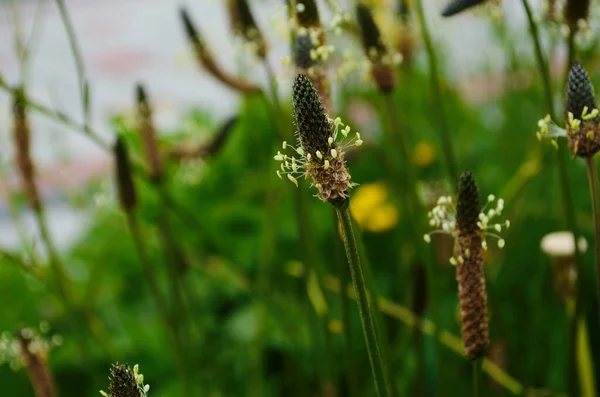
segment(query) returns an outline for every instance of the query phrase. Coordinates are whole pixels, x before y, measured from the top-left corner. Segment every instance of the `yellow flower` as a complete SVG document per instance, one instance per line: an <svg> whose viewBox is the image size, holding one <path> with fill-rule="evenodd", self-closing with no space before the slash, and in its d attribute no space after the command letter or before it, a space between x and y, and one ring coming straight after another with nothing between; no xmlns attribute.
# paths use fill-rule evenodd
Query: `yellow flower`
<svg viewBox="0 0 600 397"><path fill-rule="evenodd" d="M419 167L425 168L431 165L435 161L436 155L436 151L434 146L427 142L421 141L415 146L413 154L413 163Z"/></svg>
<svg viewBox="0 0 600 397"><path fill-rule="evenodd" d="M350 210L352 215L357 222L361 229L374 233L387 231L393 228L398 222L399 216L397 208L388 201L389 193L387 187L381 182L372 183L360 186L356 191L350 203Z"/></svg>

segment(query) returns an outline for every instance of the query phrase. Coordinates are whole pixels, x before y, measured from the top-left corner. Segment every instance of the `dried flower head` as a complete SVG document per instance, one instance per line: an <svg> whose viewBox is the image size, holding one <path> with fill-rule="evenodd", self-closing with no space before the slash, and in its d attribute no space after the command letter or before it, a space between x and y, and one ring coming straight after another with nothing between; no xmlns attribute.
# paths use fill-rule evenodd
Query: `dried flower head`
<svg viewBox="0 0 600 397"><path fill-rule="evenodd" d="M590 4L590 0L567 0L564 7L564 18L569 28L573 31L578 31L580 26L582 25L581 21L586 22L588 18L589 14Z"/></svg>
<svg viewBox="0 0 600 397"><path fill-rule="evenodd" d="M186 35L191 43L193 50L201 66L205 69L215 78L232 89L247 94L257 93L261 90L259 87L242 79L238 78L227 73L217 64L212 54L206 45L199 32L194 25L186 9L182 7L180 10L180 15Z"/></svg>
<svg viewBox="0 0 600 397"><path fill-rule="evenodd" d="M35 169L31 154L30 144L31 134L26 112L26 99L23 90L19 90L15 92L13 106L13 139L15 151L15 156L16 168L19 172L20 177L23 185L24 194L31 208L37 211L41 208L41 202L35 179Z"/></svg>
<svg viewBox="0 0 600 397"><path fill-rule="evenodd" d="M370 9L360 3L357 7L357 14L361 32L361 36L365 52L370 62L371 68L371 74L380 91L387 93L392 91L395 86L395 70L394 66L401 62L402 57L401 54L390 54L385 44L383 43L380 31L375 22L371 13Z"/></svg>
<svg viewBox="0 0 600 397"><path fill-rule="evenodd" d="M136 363L132 371L128 365L124 364L119 365L118 363L112 365L109 377L109 392L100 391L100 394L105 397L146 397L151 386L144 384L144 378L143 374L139 373L139 367Z"/></svg>
<svg viewBox="0 0 600 397"><path fill-rule="evenodd" d="M456 275L461 313L463 342L467 356L471 359L477 359L483 357L489 345L487 310L487 298L483 265L483 253L488 247L486 239L489 235L498 239L498 247L503 249L505 242L497 233L510 226L509 221L499 222L493 220L500 217L504 207L504 201L492 195L488 196L486 207L482 208L476 183L473 177L469 172L464 172L460 178L456 206L452 197L441 197L438 201L438 205L429 213L430 225L437 229L433 233L446 233L452 235L455 239L454 255L449 261L456 266ZM431 242L431 232L423 237L427 243Z"/></svg>
<svg viewBox="0 0 600 397"><path fill-rule="evenodd" d="M537 135L538 139L547 138L557 147L556 138L565 137L573 156L590 157L600 150L600 123L598 119L599 112L595 99L594 90L586 70L576 61L569 72L567 87L565 108L566 116L566 125L564 130L553 123L549 115L538 121L538 130Z"/></svg>
<svg viewBox="0 0 600 397"><path fill-rule="evenodd" d="M116 179L120 203L123 210L127 212L133 210L137 203L137 197L127 147L124 139L119 135L114 146L114 152L116 164Z"/></svg>
<svg viewBox="0 0 600 397"><path fill-rule="evenodd" d="M317 197L324 201L337 205L344 204L349 195L350 190L355 184L351 181L351 177L346 168L344 157L346 148L353 145L360 146L363 142L358 131L352 139L345 141L351 131L350 127L343 124L339 118L333 120L328 117L316 89L306 76L299 74L294 81L293 90L293 104L299 147L295 147L283 141L283 150L290 148L300 157L289 156L280 152L273 158L281 163L281 170L277 171L278 176L286 175L289 180L298 186L297 177L302 176L312 178L312 185L318 189Z"/></svg>
<svg viewBox="0 0 600 397"><path fill-rule="evenodd" d="M158 183L162 179L163 173L163 168L158 147L157 136L156 130L152 118L152 109L149 103L145 89L141 84L137 84L137 130L143 144L149 167L149 175L152 181Z"/></svg>
<svg viewBox="0 0 600 397"><path fill-rule="evenodd" d="M247 0L228 0L228 7L230 18L230 22L235 33L242 36L252 49L256 56L262 59L266 58L266 44L263 36L255 21L254 17L248 4Z"/></svg>

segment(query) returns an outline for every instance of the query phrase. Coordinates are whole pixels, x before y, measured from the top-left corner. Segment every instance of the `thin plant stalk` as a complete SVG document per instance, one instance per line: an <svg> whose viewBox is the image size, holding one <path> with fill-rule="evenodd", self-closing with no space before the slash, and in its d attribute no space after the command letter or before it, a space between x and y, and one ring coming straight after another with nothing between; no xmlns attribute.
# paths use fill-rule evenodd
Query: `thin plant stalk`
<svg viewBox="0 0 600 397"><path fill-rule="evenodd" d="M587 157L586 159L587 172L593 213L594 225L595 265L596 275L598 307L600 311L600 209L598 204L600 189L598 179L598 174L596 165L592 157Z"/></svg>
<svg viewBox="0 0 600 397"><path fill-rule="evenodd" d="M478 359L473 361L473 397L478 397L481 395L480 392L480 381L481 363L482 365L481 360Z"/></svg>
<svg viewBox="0 0 600 397"><path fill-rule="evenodd" d="M434 108L437 109L436 116L439 122L439 129L443 153L448 173L453 186L458 186L458 172L457 163L455 158L450 135L449 124L444 108L442 88L439 81L439 73L437 59L432 39L425 18L422 0L415 0L415 4L417 11L421 31L429 61L429 70L434 104Z"/></svg>
<svg viewBox="0 0 600 397"><path fill-rule="evenodd" d="M570 370L569 379L570 388L572 395L579 395L579 380L577 374L576 346L578 345L577 321L583 309L582 304L581 295L583 291L582 262L583 264L582 255L579 249L575 249L575 261L577 269L578 277L577 295L575 305L576 309L570 327L569 352L570 350L569 366ZM542 78L547 113L554 119L554 105L551 81L548 65L543 53L539 34L539 30L530 6L528 0L521 0L526 13L531 37L534 47L534 52L537 66ZM560 145L557 155L560 189L562 196L562 203L567 229L572 232L573 240L573 246L578 247L577 243L578 229L574 212L569 179L566 163L566 149L564 145ZM566 75L568 76L570 65L566 69ZM569 49L570 58L574 49ZM569 39L569 46L575 45Z"/></svg>
<svg viewBox="0 0 600 397"><path fill-rule="evenodd" d="M186 368L183 350L182 343L178 335L177 328L173 318L170 314L167 304L161 294L156 275L152 266L149 258L142 242L142 238L137 220L133 211L126 211L127 223L131 233L139 259L142 265L144 272L152 297L165 325L170 340L173 345L174 353L179 376L182 383L182 387L184 391L184 395L189 395L189 385Z"/></svg>
<svg viewBox="0 0 600 397"><path fill-rule="evenodd" d="M376 391L378 396L390 396L390 390L386 379L387 369L381 353L379 342L379 337L375 325L375 321L363 272L361 265L356 241L354 235L350 214L347 208L336 208L337 214L347 258L357 300L359 312L371 367L374 378Z"/></svg>

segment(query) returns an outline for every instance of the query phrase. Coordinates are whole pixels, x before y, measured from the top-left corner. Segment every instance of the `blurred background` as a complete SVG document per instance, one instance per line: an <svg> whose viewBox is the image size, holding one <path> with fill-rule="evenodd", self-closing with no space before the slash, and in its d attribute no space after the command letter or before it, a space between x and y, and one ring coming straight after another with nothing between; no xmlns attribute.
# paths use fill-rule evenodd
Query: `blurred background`
<svg viewBox="0 0 600 397"><path fill-rule="evenodd" d="M153 396L375 396L356 304L338 286L349 278L332 211L303 181L299 189L277 178L272 158L280 146L280 125L293 130L290 93L295 70L289 42L290 18L285 0L247 0L268 47L267 57L272 73L233 30L226 0L173 1L165 0L0 0L0 333L0 386L9 396L93 396L107 389L110 363L139 364ZM407 163L418 180L416 189L423 208L430 209L440 195L455 191L445 163L439 128L448 130L459 171L471 170L480 184L481 198L493 193L505 199L511 229L505 233L506 249L492 248L486 255L491 344L484 366L481 395L597 395L598 322L595 315L593 254L587 251L578 270L572 248L559 236L545 251L539 244L548 233L567 230L555 148L535 140L536 122L550 111L530 32L530 22L535 25L550 72L555 121L560 125L564 82L572 46L595 82L599 82L597 40L598 5L592 1L586 24L572 44L566 39L562 11L569 1L529 1L534 16L529 21L521 1L493 1L448 19L441 16L447 0L423 0L423 11L437 61L437 74L432 75L431 56L416 9L420 1L374 0L361 2L372 11L388 48L404 58L394 69L396 84L392 97L402 127L395 126L369 73L354 15L358 0L317 1L324 30L335 50L325 65L332 85L332 112L362 134L366 147L347 155L355 188L350 207L373 285L381 299L379 325L385 336L393 395L440 396L471 395L471 366L463 353L450 239L436 238L431 246L411 238L396 171L404 166L383 161L387 130L404 131L411 152ZM13 105L15 88L23 84L29 104L30 151L43 210L33 208L16 159ZM119 206L111 147L118 132L122 136L138 169L135 225ZM182 26L180 7L186 8L220 68L261 88L265 94L247 94L228 87L198 61ZM138 137L136 87L146 88L165 171L162 183L149 183L143 138ZM570 180L571 208L583 240L592 242L593 226L584 163L562 153ZM307 265L298 207L302 201L309 227L315 269ZM146 263L152 268L167 310L162 310L145 275ZM64 16L70 21L82 66L78 69ZM413 218L422 232L427 232L427 210ZM55 392L41 390L35 379L55 383ZM55 281L56 267L63 268L62 281ZM28 358L25 339L34 345ZM89 94L83 100L81 77Z"/></svg>

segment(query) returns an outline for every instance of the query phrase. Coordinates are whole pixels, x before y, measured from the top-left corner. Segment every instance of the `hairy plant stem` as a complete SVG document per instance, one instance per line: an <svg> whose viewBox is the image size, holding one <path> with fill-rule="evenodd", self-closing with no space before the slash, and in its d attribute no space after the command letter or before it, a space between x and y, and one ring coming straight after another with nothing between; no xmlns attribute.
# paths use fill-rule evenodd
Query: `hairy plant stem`
<svg viewBox="0 0 600 397"><path fill-rule="evenodd" d="M177 369L185 396L190 395L190 391L186 368L182 342L179 338L174 318L170 314L168 307L160 291L156 275L153 268L142 241L143 240L135 214L131 211L126 211L127 223L131 233L139 259L142 265L147 282L156 307L164 323L168 335L173 347Z"/></svg>
<svg viewBox="0 0 600 397"><path fill-rule="evenodd" d="M432 39L425 18L422 0L415 0L415 7L417 11L421 32L429 60L429 70L434 106L436 110L436 117L439 122L439 129L442 147L447 170L452 186L458 186L458 178L459 174L450 136L449 123L444 108L443 94L439 79L439 73L437 59Z"/></svg>
<svg viewBox="0 0 600 397"><path fill-rule="evenodd" d="M350 214L347 208L336 207L338 219L341 230L341 235L344 245L357 300L360 317L370 362L375 384L376 392L378 396L390 396L391 394L386 378L388 372L381 353L378 334L367 288L354 235Z"/></svg>
<svg viewBox="0 0 600 397"><path fill-rule="evenodd" d="M583 262L582 253L576 247L575 251L575 260L577 269L578 279L577 294L575 306L575 313L570 325L569 340L569 387L573 396L579 395L580 388L577 373L577 367L576 350L578 334L577 329L578 319L583 311L583 302L580 298L583 290L582 266ZM534 49L535 58L540 75L541 74L544 92L544 98L546 102L546 111L553 120L555 113L550 73L547 61L544 56L539 35L538 26L535 20L530 6L528 0L521 0L526 13ZM560 189L562 196L562 203L567 229L572 232L573 240L573 246L578 247L577 242L577 237L579 234L572 202L571 192L568 172L566 164L566 149L564 145L560 145L557 155ZM568 75L569 67L566 67L566 75ZM573 50L569 48L570 55ZM570 45L575 43L568 42Z"/></svg>
<svg viewBox="0 0 600 397"><path fill-rule="evenodd" d="M598 204L600 189L599 185L597 168L593 157L587 157L586 160L587 171L593 214L594 224L595 260L596 280L597 288L596 288L598 304L598 310L600 311L600 209ZM600 317L600 312L599 313L599 319Z"/></svg>

